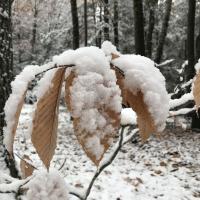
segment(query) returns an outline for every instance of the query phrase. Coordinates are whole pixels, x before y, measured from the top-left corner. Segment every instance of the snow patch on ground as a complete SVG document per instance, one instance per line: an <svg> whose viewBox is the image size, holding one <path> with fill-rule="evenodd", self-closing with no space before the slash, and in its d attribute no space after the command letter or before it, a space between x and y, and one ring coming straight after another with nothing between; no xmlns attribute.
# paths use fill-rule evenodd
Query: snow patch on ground
<svg viewBox="0 0 200 200"><path fill-rule="evenodd" d="M96 182L92 190L88 200L116 200L117 198L123 200L153 200L157 199L162 200L196 200L200 198L200 175L199 171L200 167L200 133L184 132L180 129L173 129L165 132L159 140L153 136L144 144L138 139L133 140L133 142L128 144L122 149L117 157L112 164L107 168L103 172ZM52 168L59 170L65 178L68 185L76 188L80 192L85 190L95 172L96 168L86 156L80 147L74 134L69 114L66 113L66 108L60 106L58 145L56 149L56 153L51 164ZM27 132L27 121L29 120L33 107L26 104L20 119L20 125L18 129L15 148L15 153L23 156L25 144L23 135ZM26 150L36 167L40 169L41 167L33 147L26 141L28 149ZM6 198L12 200L9 194L4 195L0 194L0 199ZM77 198L70 195L69 200L77 200ZM64 162L64 167L60 168Z"/></svg>

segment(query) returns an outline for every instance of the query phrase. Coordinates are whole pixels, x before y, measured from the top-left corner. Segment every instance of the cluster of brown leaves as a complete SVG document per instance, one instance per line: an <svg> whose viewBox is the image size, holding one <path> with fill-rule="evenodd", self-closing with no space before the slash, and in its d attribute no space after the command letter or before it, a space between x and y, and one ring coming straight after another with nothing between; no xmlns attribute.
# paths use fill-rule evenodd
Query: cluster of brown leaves
<svg viewBox="0 0 200 200"><path fill-rule="evenodd" d="M59 66L52 80L53 87L50 87L42 97L38 99L37 103L37 107L33 119L33 123L31 139L34 146L40 158L48 170L55 151L57 138L58 118L58 112L61 89L64 81L65 83L65 100L69 111L71 111L72 106L73 102L71 100L70 92L71 92L70 88L73 84L73 79L77 76L75 71L73 69L70 74L65 81L65 74L66 66ZM121 71L115 66L111 66L111 69L115 70L116 75L118 84L122 92L123 104L127 106L132 108L137 114L137 120L140 131L141 136L143 140L147 139L151 133L156 133L157 131L154 121L150 113L149 113L147 105L145 104L142 91L137 91L136 95L132 91L125 87L124 82L125 77L122 71ZM105 152L109 147L108 141L110 137L114 137L116 133L111 133L101 140L101 144L104 146L104 150L101 156L98 160L94 157L93 153L89 151L85 146L85 142L91 134L83 134L87 136L82 138L83 130L80 131L78 127L80 122L79 118L74 118L73 122L75 133L79 142L89 158L98 166ZM102 107L98 110L102 110L107 114L110 125L116 129L116 128L120 127L120 113L116 113L105 108L106 107ZM13 126L13 144L17 126L23 103L24 96L19 104L16 114L15 122L16 122ZM23 161L21 164L23 175L25 177L31 175L33 170L31 166ZM117 56L113 55L113 59L117 58ZM10 152L11 156L14 152ZM103 133L104 130L99 130Z"/></svg>

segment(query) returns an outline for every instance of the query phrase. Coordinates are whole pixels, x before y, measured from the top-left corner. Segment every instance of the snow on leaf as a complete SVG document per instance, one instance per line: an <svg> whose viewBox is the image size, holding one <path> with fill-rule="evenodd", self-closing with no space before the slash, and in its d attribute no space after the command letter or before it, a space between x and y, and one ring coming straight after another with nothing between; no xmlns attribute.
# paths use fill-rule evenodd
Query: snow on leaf
<svg viewBox="0 0 200 200"><path fill-rule="evenodd" d="M200 105L200 74L199 72L196 76L194 83L193 92L193 94L197 110L199 109Z"/></svg>
<svg viewBox="0 0 200 200"><path fill-rule="evenodd" d="M134 94L129 90L127 90L127 102L131 107L137 114L137 121L140 132L140 134L143 140L144 141L149 138L150 134L158 132L157 127L156 129L155 123L151 115L148 110L148 108L145 102L144 101L143 93L140 90L136 95Z"/></svg>
<svg viewBox="0 0 200 200"><path fill-rule="evenodd" d="M13 155L13 146L15 137L18 124L19 120L19 119L21 112L24 102L24 100L27 90L26 90L22 96L18 101L17 107L15 112L14 115L14 120L10 128L11 134L8 135L10 135L9 140L9 146L7 145L6 147L8 151L11 154L9 155Z"/></svg>
<svg viewBox="0 0 200 200"><path fill-rule="evenodd" d="M137 116L137 121L140 132L140 134L143 140L147 140L151 133L157 132L153 119L151 115L148 110L148 108L144 101L143 94L141 91L136 91L138 92L134 93L130 90L125 87L124 82L125 77L122 74L119 70L120 69L115 68L117 79L117 83L119 86L122 92L123 104L128 107L130 107L136 112Z"/></svg>
<svg viewBox="0 0 200 200"><path fill-rule="evenodd" d="M67 106L73 118L73 123L76 137L89 158L98 166L99 163L103 157L104 154L109 147L119 127L120 121L120 111L113 108L110 104L110 102L119 101L115 99L119 95L117 90L115 90L115 86L108 84L100 74L94 73L89 72L84 75L78 75L73 70L67 78L66 83L66 93L65 98Z"/></svg>
<svg viewBox="0 0 200 200"><path fill-rule="evenodd" d="M18 123L19 117L21 111L28 86L29 83L34 79L37 74L54 66L54 64L53 63L49 63L47 64L42 66L32 65L26 66L20 74L16 76L15 80L11 83L12 91L6 103L4 108L6 125L4 128L4 143L8 151L12 156L14 139Z"/></svg>
<svg viewBox="0 0 200 200"><path fill-rule="evenodd" d="M168 116L169 108L169 96L166 90L166 84L164 76L161 73L155 66L155 63L150 59L146 57L138 55L131 54L123 55L118 54L114 57L115 52L114 47L110 47L109 46L110 52L109 50L110 56L107 51L104 50L105 54L108 58L112 57L111 64L120 71L124 77L123 79L122 77L123 87L128 89L130 91L135 95L141 91L143 95L144 102L147 106L148 110L152 117L158 132L161 132L165 128L166 120ZM122 94L124 97L123 92L122 90ZM107 44L106 46L108 46L108 42ZM124 92L126 93L126 89ZM113 45L110 43L111 46Z"/></svg>
<svg viewBox="0 0 200 200"><path fill-rule="evenodd" d="M43 162L46 167L49 168L51 160L54 154L56 146L57 135L58 119L58 109L61 90L65 72L65 68L61 68L57 69L54 69L46 73L41 81L44 84L40 84L38 94L39 98L36 104L36 108L33 119L32 126L32 134L31 136L32 142L39 156Z"/></svg>

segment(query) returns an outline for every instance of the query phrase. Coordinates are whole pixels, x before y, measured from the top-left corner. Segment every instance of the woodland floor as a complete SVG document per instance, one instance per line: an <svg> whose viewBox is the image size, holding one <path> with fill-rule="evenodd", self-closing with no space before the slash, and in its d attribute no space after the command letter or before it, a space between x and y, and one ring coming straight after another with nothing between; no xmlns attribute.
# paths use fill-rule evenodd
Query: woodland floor
<svg viewBox="0 0 200 200"><path fill-rule="evenodd" d="M135 141L123 147L123 148L114 161L108 168L106 168L95 184L88 199L91 200L150 200L154 199L161 200L195 200L200 199L200 133L196 133L175 128L166 130L164 135L159 138L152 136L147 143L143 144L139 141ZM81 149L73 133L73 129L70 120L70 116L65 112L65 108L61 107L60 111L58 145L52 164L52 167L60 170L69 185L75 186L78 190L83 191L87 187L96 168L94 166ZM24 135L27 131L27 125L31 115L32 107L26 104L20 121L17 138L15 144L15 152L20 157L26 152L30 155L36 168L40 168L41 164L35 153L34 148L28 143L26 146L24 142ZM76 197L70 196L70 200L76 200ZM27 149L25 150L25 145Z"/></svg>

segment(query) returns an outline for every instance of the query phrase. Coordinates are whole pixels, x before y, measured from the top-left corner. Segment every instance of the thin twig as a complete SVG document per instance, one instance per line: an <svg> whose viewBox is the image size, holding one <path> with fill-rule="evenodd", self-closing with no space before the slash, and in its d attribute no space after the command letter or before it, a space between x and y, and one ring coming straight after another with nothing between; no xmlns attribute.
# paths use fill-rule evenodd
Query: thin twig
<svg viewBox="0 0 200 200"><path fill-rule="evenodd" d="M24 159L16 153L14 154L21 160L28 164L35 169L38 170L32 163L25 159Z"/></svg>
<svg viewBox="0 0 200 200"><path fill-rule="evenodd" d="M63 168L67 160L66 157L63 163L58 170L59 171Z"/></svg>
<svg viewBox="0 0 200 200"><path fill-rule="evenodd" d="M84 196L81 195L74 191L71 191L70 194L75 196L79 198L81 200L87 200L88 197L95 182L98 177L105 168L111 164L123 146L129 142L130 140L134 138L136 134L139 130L140 129L133 129L129 128L129 129L125 137L124 136L124 132L127 127L130 127L129 125L125 125L127 126L122 126L120 133L120 136L119 141L116 145L115 149L109 156L109 160L107 157L106 161L102 162L100 166L99 166L90 183L86 191Z"/></svg>
<svg viewBox="0 0 200 200"><path fill-rule="evenodd" d="M84 200L86 200L90 193L92 187L94 183L97 178L106 167L110 165L117 155L122 146L123 140L123 136L125 128L126 127L122 127L121 129L119 142L118 143L117 147L111 156L110 159L107 159L106 162L101 165L100 166L97 170L91 181L87 190L85 196Z"/></svg>
<svg viewBox="0 0 200 200"><path fill-rule="evenodd" d="M60 66L54 65L54 67L47 69L35 75L35 79L36 78L42 74L45 73L50 70L57 68L69 68L75 66L73 65L62 65Z"/></svg>

